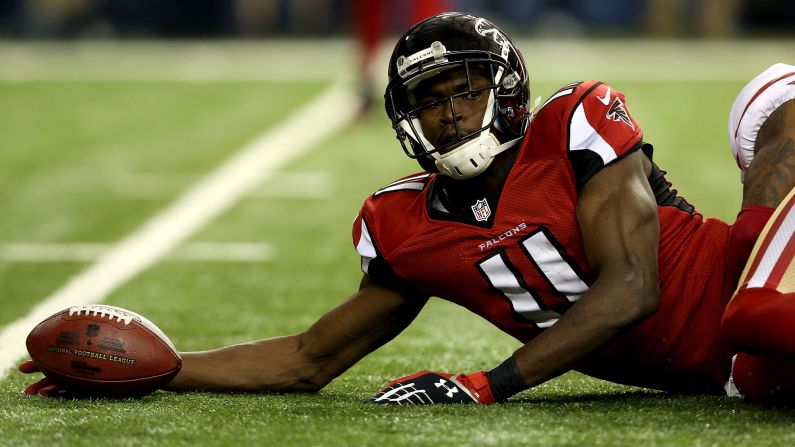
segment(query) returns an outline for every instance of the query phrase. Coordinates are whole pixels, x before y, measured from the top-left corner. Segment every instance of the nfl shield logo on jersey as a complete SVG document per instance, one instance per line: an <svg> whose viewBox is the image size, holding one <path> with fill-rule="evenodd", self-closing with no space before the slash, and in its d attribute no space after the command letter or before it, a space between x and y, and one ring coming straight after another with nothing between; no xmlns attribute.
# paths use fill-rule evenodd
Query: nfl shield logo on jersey
<svg viewBox="0 0 795 447"><path fill-rule="evenodd" d="M478 200L471 208L477 221L487 221L491 214L490 208L485 198L484 199Z"/></svg>

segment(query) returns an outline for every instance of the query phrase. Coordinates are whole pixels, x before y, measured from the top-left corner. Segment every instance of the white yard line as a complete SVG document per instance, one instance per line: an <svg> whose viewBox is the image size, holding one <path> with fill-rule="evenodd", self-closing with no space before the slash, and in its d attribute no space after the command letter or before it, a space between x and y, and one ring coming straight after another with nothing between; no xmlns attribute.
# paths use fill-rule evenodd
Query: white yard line
<svg viewBox="0 0 795 447"><path fill-rule="evenodd" d="M264 182L247 196L250 198L273 199L281 199L285 198L294 199L323 199L331 197L335 183L335 179L330 172L324 171L301 171L297 172L281 172Z"/></svg>
<svg viewBox="0 0 795 447"><path fill-rule="evenodd" d="M263 243L248 243L244 242L234 243L194 242L179 247L169 259L192 261L223 262L263 262L272 259L273 255L273 249L271 245Z"/></svg>
<svg viewBox="0 0 795 447"><path fill-rule="evenodd" d="M98 260L112 248L113 244L101 243L79 242L75 243L46 244L38 243L9 243L0 245L0 261L19 263L78 262L90 262ZM270 260L273 254L273 247L268 243L245 242L189 242L181 245L173 250L165 259L181 261L236 262L264 262Z"/></svg>
<svg viewBox="0 0 795 447"><path fill-rule="evenodd" d="M112 176L109 187L120 198L131 200L157 200L171 198L198 180L201 176L197 173L171 172L122 172ZM320 199L330 197L334 184L334 180L330 173L325 171L302 171L298 172L276 172L250 192L247 197L278 199L282 198L299 199Z"/></svg>
<svg viewBox="0 0 795 447"><path fill-rule="evenodd" d="M119 286L162 259L183 241L221 214L280 167L302 155L327 137L346 125L355 117L358 107L358 97L352 88L334 84L275 128L266 132L244 147L161 212L147 221L137 230L120 241L97 261L68 281L65 285L38 304L25 316L5 327L0 334L0 378L4 377L15 363L26 354L25 339L32 327L47 316L72 305L99 302Z"/></svg>

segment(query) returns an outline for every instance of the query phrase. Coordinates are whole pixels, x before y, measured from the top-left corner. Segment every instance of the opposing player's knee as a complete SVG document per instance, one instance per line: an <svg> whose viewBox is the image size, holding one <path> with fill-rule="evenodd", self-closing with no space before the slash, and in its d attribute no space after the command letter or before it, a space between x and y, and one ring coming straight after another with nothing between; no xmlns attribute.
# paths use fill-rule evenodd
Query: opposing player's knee
<svg viewBox="0 0 795 447"><path fill-rule="evenodd" d="M760 314L757 304L765 299L766 295L770 292L768 289L744 289L734 296L724 312L721 323L721 330L723 338L734 351L747 351L753 347L753 340L755 337L755 332L763 321L764 316Z"/></svg>
<svg viewBox="0 0 795 447"><path fill-rule="evenodd" d="M722 318L721 329L722 335L726 343L736 352L744 352L756 355L771 355L795 358L795 327L792 323L795 316L795 293L783 293L772 288L746 288L737 293L727 307Z"/></svg>

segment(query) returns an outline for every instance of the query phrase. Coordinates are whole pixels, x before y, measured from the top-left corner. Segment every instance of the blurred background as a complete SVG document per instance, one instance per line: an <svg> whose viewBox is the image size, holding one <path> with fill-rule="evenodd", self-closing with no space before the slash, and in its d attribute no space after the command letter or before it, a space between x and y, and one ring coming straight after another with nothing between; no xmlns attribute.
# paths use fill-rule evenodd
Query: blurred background
<svg viewBox="0 0 795 447"><path fill-rule="evenodd" d="M449 0L418 1L359 0L0 0L0 35L10 38L39 39L43 38L130 37L241 37L264 36L322 36L347 34L357 29L357 20L362 18L362 13L385 33L396 33L425 13L437 10L465 10L488 16L514 34L619 35L710 37L727 37L792 34L795 23L795 2L787 0Z"/></svg>
<svg viewBox="0 0 795 447"><path fill-rule="evenodd" d="M0 0L0 42L8 44L0 50L0 75L5 79L37 79L51 75L66 76L72 63L81 63L81 78L93 71L92 62L106 77L109 63L102 53L134 52L129 45L108 47L107 44L144 40L161 44L176 41L213 42L201 48L201 55L189 60L175 56L196 50L197 46L174 48L160 53L160 62L149 74L160 79L170 69L180 71L180 79L190 76L184 67L201 65L204 69L187 71L205 76L215 67L229 77L229 64L238 65L232 77L259 78L266 73L274 73L274 47L267 52L268 60L253 64L248 56L262 49L240 53L240 45L285 40L312 42L326 58L323 64L328 71L357 82L366 107L378 100L384 79L384 63L394 39L414 23L441 11L454 10L471 12L491 19L517 40L534 39L587 41L591 38L611 39L623 42L643 40L690 40L691 46L711 49L702 42L786 39L795 36L795 1L784 0L347 0ZM131 56L129 65L116 71L141 75L140 59L158 57L148 47L146 56ZM74 46L47 47L40 43L64 43L105 42L105 47L84 48L81 59ZM280 62L296 65L306 53L304 47L286 51ZM583 64L576 64L577 78L603 75L599 70L583 70ZM550 76L566 78L572 76L568 70L560 70ZM759 70L755 63L748 73ZM327 42L337 40L337 45L328 46ZM303 70L288 70L292 75Z"/></svg>

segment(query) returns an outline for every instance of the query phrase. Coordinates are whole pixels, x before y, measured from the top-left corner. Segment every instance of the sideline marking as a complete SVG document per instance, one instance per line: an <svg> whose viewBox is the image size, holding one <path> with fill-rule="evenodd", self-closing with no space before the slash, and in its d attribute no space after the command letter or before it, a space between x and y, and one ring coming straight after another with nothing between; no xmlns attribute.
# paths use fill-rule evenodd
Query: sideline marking
<svg viewBox="0 0 795 447"><path fill-rule="evenodd" d="M27 315L11 323L0 332L0 379L4 378L12 366L26 355L25 339L30 330L43 319L69 306L100 302L113 290L163 258L178 245L230 207L280 167L306 153L321 141L353 120L359 108L359 97L352 88L340 84L332 85L277 126L264 132L229 158L165 209L145 222L138 230L121 240L93 264L72 278L64 285L32 308ZM307 123L312 123L312 131L307 132Z"/></svg>
<svg viewBox="0 0 795 447"><path fill-rule="evenodd" d="M47 244L46 243L10 243L0 245L0 260L9 262L22 263L80 262L87 262L96 261L112 248L113 244L84 242ZM168 254L165 259L179 261L238 262L263 262L272 259L273 247L267 243L245 242L189 242L181 245Z"/></svg>

